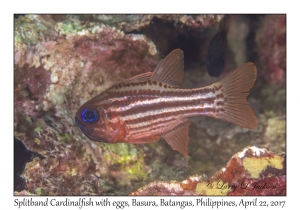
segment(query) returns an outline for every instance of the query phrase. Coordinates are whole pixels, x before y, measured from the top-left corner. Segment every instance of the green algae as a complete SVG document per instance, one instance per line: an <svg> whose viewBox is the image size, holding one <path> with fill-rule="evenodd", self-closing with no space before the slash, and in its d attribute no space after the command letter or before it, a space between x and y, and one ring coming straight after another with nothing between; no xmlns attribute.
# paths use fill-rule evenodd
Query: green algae
<svg viewBox="0 0 300 210"><path fill-rule="evenodd" d="M57 23L57 26L56 24L55 29L61 34L75 34L79 32L80 31L81 31L86 28L84 24L83 26L79 21L72 21L74 22L69 21L67 22L61 22Z"/></svg>
<svg viewBox="0 0 300 210"><path fill-rule="evenodd" d="M73 138L72 135L65 133L66 134L58 135L57 138L59 141L70 142L72 139Z"/></svg>
<svg viewBox="0 0 300 210"><path fill-rule="evenodd" d="M41 20L38 19L36 15L27 15L25 16L21 16L14 20L14 41L17 42L22 42L26 44L36 44L47 36L53 35L53 29L48 27L50 26L49 25L45 25Z"/></svg>
<svg viewBox="0 0 300 210"><path fill-rule="evenodd" d="M39 136L41 134L42 130L43 129L39 126L37 126L34 130L34 132L38 134Z"/></svg>
<svg viewBox="0 0 300 210"><path fill-rule="evenodd" d="M61 34L69 35L78 34L84 31L87 31L92 34L97 33L100 28L101 23L93 22L84 22L77 20L76 21L72 21L60 22L56 24L55 29L55 30Z"/></svg>
<svg viewBox="0 0 300 210"><path fill-rule="evenodd" d="M130 162L135 160L137 155L137 151L134 145L131 145L123 143L118 143L120 144L100 144L100 145L103 149L105 152L104 158L107 162L111 162L113 164L119 164L117 163L124 164L122 163L127 164Z"/></svg>
<svg viewBox="0 0 300 210"><path fill-rule="evenodd" d="M136 145L123 143L120 143L116 144L101 144L101 146L105 152L104 153L103 155L106 162L117 167L121 171L125 172L126 179L133 180L143 180L147 179L148 170L147 169L145 165L144 159L142 154L137 150Z"/></svg>
<svg viewBox="0 0 300 210"><path fill-rule="evenodd" d="M41 196L46 195L46 191L42 188L39 188L39 187L35 189L35 194Z"/></svg>

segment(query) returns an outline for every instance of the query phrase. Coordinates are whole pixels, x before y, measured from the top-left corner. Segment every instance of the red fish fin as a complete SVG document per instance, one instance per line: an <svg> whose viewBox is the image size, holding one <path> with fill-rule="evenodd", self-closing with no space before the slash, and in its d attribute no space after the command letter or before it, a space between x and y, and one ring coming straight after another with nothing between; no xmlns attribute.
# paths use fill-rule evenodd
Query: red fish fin
<svg viewBox="0 0 300 210"><path fill-rule="evenodd" d="M150 80L151 77L153 73L151 72L145 72L147 73L143 73L130 78L124 80L123 83L133 83L142 82Z"/></svg>
<svg viewBox="0 0 300 210"><path fill-rule="evenodd" d="M251 129L256 129L258 122L254 113L246 99L249 94L249 90L253 87L257 74L257 69L253 63L249 62L244 64L230 73L224 77L221 81L212 85L222 85L222 92L224 95L224 102L225 103L216 108L222 108L223 111L217 113L216 116L218 118L223 119L243 127Z"/></svg>
<svg viewBox="0 0 300 210"><path fill-rule="evenodd" d="M151 80L156 81L158 81L169 85L176 86L176 87L180 85L182 81L184 74L184 68L183 51L179 49L175 49L177 50L174 50L170 53L162 60L159 63L155 69L151 78Z"/></svg>
<svg viewBox="0 0 300 210"><path fill-rule="evenodd" d="M162 136L172 148L173 150L177 150L185 156L188 154L188 149L189 135L188 137L189 126L191 122L189 119L185 118L179 121L180 123L175 126L172 130Z"/></svg>

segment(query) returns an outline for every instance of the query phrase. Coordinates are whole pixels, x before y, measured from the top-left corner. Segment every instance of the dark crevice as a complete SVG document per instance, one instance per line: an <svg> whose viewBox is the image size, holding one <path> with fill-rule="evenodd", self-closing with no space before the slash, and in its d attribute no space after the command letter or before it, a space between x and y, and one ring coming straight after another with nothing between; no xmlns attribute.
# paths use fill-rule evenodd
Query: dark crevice
<svg viewBox="0 0 300 210"><path fill-rule="evenodd" d="M14 137L14 191L21 191L25 189L25 181L21 176L21 175L23 172L27 163L31 161L35 157L40 157L42 160L44 157L37 153L31 151L27 149L23 143L21 141Z"/></svg>

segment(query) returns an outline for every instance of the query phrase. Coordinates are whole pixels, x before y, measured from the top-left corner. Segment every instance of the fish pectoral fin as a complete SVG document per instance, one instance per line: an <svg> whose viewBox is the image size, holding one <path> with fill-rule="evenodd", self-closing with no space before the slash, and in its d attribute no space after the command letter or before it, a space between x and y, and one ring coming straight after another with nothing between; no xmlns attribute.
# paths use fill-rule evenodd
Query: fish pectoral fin
<svg viewBox="0 0 300 210"><path fill-rule="evenodd" d="M181 119L179 124L178 124L170 131L162 136L172 148L173 150L177 150L185 156L188 154L188 146L189 138L188 134L189 130L189 126L191 122L189 119L185 118L184 118L182 119Z"/></svg>
<svg viewBox="0 0 300 210"><path fill-rule="evenodd" d="M183 59L184 55L182 50L178 49L177 49L175 50L174 50L170 53L163 59L161 60L155 69L151 78L152 81L156 81L164 83L173 86L177 87L181 84L184 74L184 61Z"/></svg>
<svg viewBox="0 0 300 210"><path fill-rule="evenodd" d="M135 83L142 82L150 80L151 77L153 73L151 72L145 72L147 73L143 73L130 78L124 80L123 83Z"/></svg>

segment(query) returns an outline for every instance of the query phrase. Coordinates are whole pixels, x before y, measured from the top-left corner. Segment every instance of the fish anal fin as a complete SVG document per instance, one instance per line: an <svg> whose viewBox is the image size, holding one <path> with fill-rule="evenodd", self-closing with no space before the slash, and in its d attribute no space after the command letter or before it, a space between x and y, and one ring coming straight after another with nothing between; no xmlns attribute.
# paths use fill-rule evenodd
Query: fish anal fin
<svg viewBox="0 0 300 210"><path fill-rule="evenodd" d="M180 119L179 123L171 130L167 133L163 135L162 136L172 148L173 150L177 150L185 156L188 154L188 146L189 138L188 134L189 130L189 126L191 122L189 119L185 118L181 119Z"/></svg>
<svg viewBox="0 0 300 210"><path fill-rule="evenodd" d="M174 50L170 53L163 59L161 60L155 69L151 78L152 81L156 81L164 83L172 86L177 87L181 84L184 74L184 61L183 59L184 55L182 50L178 49L177 49L175 50Z"/></svg>
<svg viewBox="0 0 300 210"><path fill-rule="evenodd" d="M217 110L223 110L219 112L214 117L225 120L246 128L253 129L257 127L258 122L256 117L252 109L246 99L249 94L249 90L253 87L257 74L257 70L254 64L250 62L248 62L239 67L228 74L219 82L212 84L223 88L221 90L224 96L223 103L216 106Z"/></svg>
<svg viewBox="0 0 300 210"><path fill-rule="evenodd" d="M130 78L124 80L123 83L135 83L142 82L150 80L151 77L153 73L151 72L145 72L147 73L143 73Z"/></svg>

